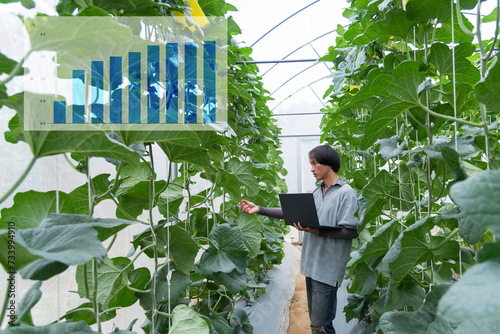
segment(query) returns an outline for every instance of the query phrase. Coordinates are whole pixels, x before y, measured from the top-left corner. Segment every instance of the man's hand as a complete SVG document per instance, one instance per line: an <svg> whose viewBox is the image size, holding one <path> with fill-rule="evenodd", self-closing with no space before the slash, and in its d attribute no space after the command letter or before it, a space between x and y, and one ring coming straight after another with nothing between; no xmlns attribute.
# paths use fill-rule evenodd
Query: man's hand
<svg viewBox="0 0 500 334"><path fill-rule="evenodd" d="M253 203L246 200L242 200L239 204L241 211L242 211L248 214L254 214L259 212L259 207Z"/></svg>
<svg viewBox="0 0 500 334"><path fill-rule="evenodd" d="M301 222L296 222L298 223L294 223L293 226L300 231L302 231L310 233L315 235L319 235L319 229L307 227L302 227L300 223Z"/></svg>

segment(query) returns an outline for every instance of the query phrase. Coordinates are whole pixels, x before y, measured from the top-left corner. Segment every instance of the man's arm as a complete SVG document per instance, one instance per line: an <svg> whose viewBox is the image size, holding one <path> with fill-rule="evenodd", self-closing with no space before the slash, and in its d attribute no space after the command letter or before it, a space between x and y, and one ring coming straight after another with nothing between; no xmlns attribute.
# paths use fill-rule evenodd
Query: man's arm
<svg viewBox="0 0 500 334"><path fill-rule="evenodd" d="M283 219L283 213L281 208L264 208L260 206L258 206L251 202L246 200L242 200L239 205L240 205L240 209L244 212L248 214L258 214L270 217L270 218Z"/></svg>
<svg viewBox="0 0 500 334"><path fill-rule="evenodd" d="M318 235L321 236L329 238L342 239L353 239L358 237L357 229L353 229L343 228L339 230L320 229Z"/></svg>
<svg viewBox="0 0 500 334"><path fill-rule="evenodd" d="M266 216L271 218L280 219L284 219L283 212L281 208L266 208L259 206L259 209L258 214Z"/></svg>
<svg viewBox="0 0 500 334"><path fill-rule="evenodd" d="M322 229L306 227L302 227L299 223L294 223L294 227L301 231L307 232L315 235L329 238L340 239L352 239L357 238L358 234L356 229L351 229L343 227L342 229Z"/></svg>

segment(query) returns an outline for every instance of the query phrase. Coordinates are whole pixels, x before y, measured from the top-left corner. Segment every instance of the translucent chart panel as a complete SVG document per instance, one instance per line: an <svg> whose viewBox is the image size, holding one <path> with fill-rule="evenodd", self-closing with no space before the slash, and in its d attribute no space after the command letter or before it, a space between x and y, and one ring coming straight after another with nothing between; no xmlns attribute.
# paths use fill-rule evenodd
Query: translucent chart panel
<svg viewBox="0 0 500 334"><path fill-rule="evenodd" d="M193 31L175 18L159 17L37 17L26 21L26 27L30 36L31 52L27 66L28 73L25 77L25 109L24 122L25 130L50 131L59 130L72 131L104 129L115 130L163 131L168 130L207 130L224 128L227 122L227 25L223 17L208 17L209 23Z"/></svg>

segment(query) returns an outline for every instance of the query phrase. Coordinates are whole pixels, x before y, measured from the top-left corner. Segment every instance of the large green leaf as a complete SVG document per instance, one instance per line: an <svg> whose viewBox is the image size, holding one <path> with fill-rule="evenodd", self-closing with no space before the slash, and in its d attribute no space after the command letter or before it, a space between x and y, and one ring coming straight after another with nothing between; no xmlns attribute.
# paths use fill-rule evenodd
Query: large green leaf
<svg viewBox="0 0 500 334"><path fill-rule="evenodd" d="M83 320L78 322L66 322L54 323L49 325L33 327L29 326L14 327L10 327L2 331L2 334L60 334L65 333L80 334L87 333L98 334L98 332L94 332Z"/></svg>
<svg viewBox="0 0 500 334"><path fill-rule="evenodd" d="M21 140L25 142L29 145L34 156L37 158L65 153L76 153L85 156L111 158L133 164L138 164L140 160L140 155L136 152L130 149L122 143L112 138L112 134L101 131L23 131L24 113L24 97L23 92L9 97L9 101L4 101L4 105L15 110L18 114L13 117L18 120L9 124L11 132L5 135L12 140Z"/></svg>
<svg viewBox="0 0 500 334"><path fill-rule="evenodd" d="M4 229L6 230L0 230L0 249L4 250L0 254L0 262L6 272L11 273L17 272L18 270L35 261L41 258L40 256L33 254L25 247L21 244L17 243L16 236L19 232L14 229L10 230ZM10 259L9 256L12 256Z"/></svg>
<svg viewBox="0 0 500 334"><path fill-rule="evenodd" d="M240 227L241 231L242 231L245 244L249 251L248 258L252 258L256 257L260 250L262 239L262 234L260 233L261 225L258 219L254 216L245 214L240 212L235 220L236 226Z"/></svg>
<svg viewBox="0 0 500 334"><path fill-rule="evenodd" d="M137 184L141 182L148 182L151 178L151 170L146 163L142 163L139 165L134 166L128 165L123 167L121 171L120 178L120 185L116 193L116 197L127 193L133 190L133 187Z"/></svg>
<svg viewBox="0 0 500 334"><path fill-rule="evenodd" d="M436 308L439 301L443 295L448 289L450 285L435 285L432 290L426 298L425 302L414 312L385 312L380 318L380 326L385 334L416 334L418 333L423 334L427 333L427 328L434 320L436 316Z"/></svg>
<svg viewBox="0 0 500 334"><path fill-rule="evenodd" d="M209 322L198 315L198 313L186 305L181 304L175 307L172 313L172 326L167 334L178 334L182 333L199 334L210 334L211 332Z"/></svg>
<svg viewBox="0 0 500 334"><path fill-rule="evenodd" d="M485 228L492 230L498 236L500 236L500 200L500 171L486 171L476 174L461 182L454 184L450 190L450 196L455 203L467 214L468 218L478 223Z"/></svg>
<svg viewBox="0 0 500 334"><path fill-rule="evenodd" d="M382 214L382 208L388 201L386 194L392 194L393 189L398 185L394 181L389 173L385 170L381 170L376 177L371 180L362 190L362 194L366 201L365 209L363 217L363 222L367 222L372 220L376 217Z"/></svg>
<svg viewBox="0 0 500 334"><path fill-rule="evenodd" d="M199 246L192 238L187 231L177 226L171 226L167 228L170 230L170 238L169 243L170 257L173 262L178 270L186 275L188 275L191 269L193 268L196 256L199 250ZM166 231L164 228L164 235L166 236Z"/></svg>
<svg viewBox="0 0 500 334"><path fill-rule="evenodd" d="M47 228L54 226L61 226L74 227L82 225L83 226L92 226L98 233L99 240L103 241L127 227L137 222L127 220L106 218L96 218L86 215L60 214L50 214L41 222L40 227Z"/></svg>
<svg viewBox="0 0 500 334"><path fill-rule="evenodd" d="M156 237L157 255L160 257L165 257L169 255L170 259L175 263L176 269L187 275L193 267L196 256L199 250L199 246L186 230L176 225L172 226L156 226L155 229ZM133 245L137 248L139 245L143 248L152 245L151 229L147 229L142 233L134 237ZM152 249L148 249L144 252L150 257L154 256Z"/></svg>
<svg viewBox="0 0 500 334"><path fill-rule="evenodd" d="M410 281L404 284L399 284L395 289L391 290L390 286L386 288L381 288L380 298L373 304L375 311L382 314L396 309L400 310L406 307L413 307L421 305L425 298L425 290L414 281Z"/></svg>
<svg viewBox="0 0 500 334"><path fill-rule="evenodd" d="M86 183L70 192L68 195L73 207L73 211L59 211L62 212L77 214L89 214L89 206L88 183ZM109 178L110 174L101 174L96 176L91 180L93 188L93 192L95 196L99 196L105 193L109 189L110 185ZM98 204L102 199L94 203Z"/></svg>
<svg viewBox="0 0 500 334"><path fill-rule="evenodd" d="M184 197L183 188L179 186L170 184L165 191L160 194L158 202L158 207L159 211L164 217L168 217L171 215L175 215L178 213L180 205L183 203Z"/></svg>
<svg viewBox="0 0 500 334"><path fill-rule="evenodd" d="M381 227L364 243L355 251L351 252L351 258L347 265L349 267L354 266L364 261L368 261L370 258L377 257L377 258L385 254L391 247L394 239L394 235L396 232L393 226L396 221L392 221L385 224Z"/></svg>
<svg viewBox="0 0 500 334"><path fill-rule="evenodd" d="M470 43L463 43L455 47L455 67L456 83L464 83L475 84L480 78L479 70L466 58L473 54L475 50L475 46ZM431 47L431 51L428 60L435 65L436 68L441 75L447 75L452 81L453 75L453 59L452 50L445 43L434 43Z"/></svg>
<svg viewBox="0 0 500 334"><path fill-rule="evenodd" d="M457 152L453 149L447 146L441 146L441 153L446 164L450 169L453 180L463 180L467 177L461 166L460 162L460 158Z"/></svg>
<svg viewBox="0 0 500 334"><path fill-rule="evenodd" d="M427 236L430 230L434 227L434 223L432 219L423 218L402 231L390 249L384 257L382 263L388 263L394 280L394 286L397 286L412 269L418 264L433 259L454 258L458 258L459 252L459 247L458 242L452 241L444 242L445 238L442 236L433 236L429 243Z"/></svg>
<svg viewBox="0 0 500 334"><path fill-rule="evenodd" d="M151 131L125 131L117 132L125 143L128 145L138 142L168 142L177 145L195 148L200 146L200 142L199 138L195 132L190 130L178 131L164 131L155 130Z"/></svg>
<svg viewBox="0 0 500 334"><path fill-rule="evenodd" d="M191 285L192 281L185 275L166 264L158 270L155 276L155 285L156 283L155 298L157 303L168 303L175 304L185 296L187 288ZM138 293L138 298L139 296L141 306L146 310L150 310L152 307L152 293ZM147 289L151 289L152 282L151 281L144 287Z"/></svg>
<svg viewBox="0 0 500 334"><path fill-rule="evenodd" d="M40 290L42 283L40 280L30 287L23 297L18 307L16 324L20 322L27 323L25 316L31 320L31 316L30 311L38 302L41 299L42 293ZM29 322L33 325L32 321Z"/></svg>
<svg viewBox="0 0 500 334"><path fill-rule="evenodd" d="M236 176L239 182L244 185L248 196L255 196L258 192L258 185L257 181L253 172L253 163L246 161L241 161L235 158L228 160L226 167L227 172Z"/></svg>
<svg viewBox="0 0 500 334"><path fill-rule="evenodd" d="M24 24L30 27L34 32L43 31L50 39L37 38L31 39L31 50L48 50L57 51L63 54L70 54L76 56L94 56L94 50L102 49L105 44L109 49L111 45L117 46L121 44L130 43L132 36L131 28L125 25L119 23L111 16L107 18L100 18L98 22L92 17L80 17L77 19L68 20L64 17L56 17L46 20L39 20L27 19ZM103 39L101 34L106 34L107 38Z"/></svg>
<svg viewBox="0 0 500 334"><path fill-rule="evenodd" d="M39 259L35 261L28 264L19 271L19 272L24 279L37 280L46 280L65 271L69 266L65 264L58 261L51 260L45 259Z"/></svg>
<svg viewBox="0 0 500 334"><path fill-rule="evenodd" d="M56 213L56 205L57 193L54 191L43 193L31 190L23 193L17 193L14 197L14 204L12 207L2 209L1 213L0 228L2 229L7 228L7 222L16 222L16 229L25 229L38 227L42 220L50 213ZM59 211L63 213L69 213L73 211L73 205L67 194L63 192L59 192Z"/></svg>
<svg viewBox="0 0 500 334"><path fill-rule="evenodd" d="M140 155L119 142L113 139L106 133L102 131L78 131L74 132L56 131L49 132L33 131L28 134L25 131L24 136L31 147L34 156L39 157L49 156L67 152L80 154L86 156L111 158L133 164L138 164L140 159Z"/></svg>
<svg viewBox="0 0 500 334"><path fill-rule="evenodd" d="M498 93L500 86L500 63L497 59L494 64L489 68L488 76L482 81L475 86L475 90L477 98L480 102L485 104L488 109L494 111L500 110L500 97Z"/></svg>
<svg viewBox="0 0 500 334"><path fill-rule="evenodd" d="M216 283L224 285L232 294L237 294L245 291L252 288L265 287L265 284L257 284L251 276L246 272L242 274L235 270L229 273L222 273L222 272L214 274L214 280Z"/></svg>
<svg viewBox="0 0 500 334"><path fill-rule="evenodd" d="M378 143L380 144L379 153L386 161L389 160L393 159L399 156L403 151L405 146L405 142L403 141L398 140L397 136L392 136L394 137L379 140Z"/></svg>
<svg viewBox="0 0 500 334"><path fill-rule="evenodd" d="M407 39L411 28L416 24L416 22L408 18L405 11L397 9L393 9L387 13L384 21L377 21L374 23L370 24L364 32L354 39L353 44L358 45L368 44L368 43L379 38L381 39L385 38L386 40L393 36L405 40Z"/></svg>
<svg viewBox="0 0 500 334"><path fill-rule="evenodd" d="M106 258L103 263L98 265L97 271L98 279L97 299L104 309L116 307L126 307L134 304L137 300L135 292L127 288L129 284L128 279L130 272L134 269L129 258L122 257L118 257L112 259ZM90 291L94 291L93 281L90 279L85 283L84 278L84 266L78 266L76 276L76 280L78 284L78 292L81 297L85 297L85 285L86 283ZM92 264L87 264L87 277L91 278L93 272Z"/></svg>
<svg viewBox="0 0 500 334"><path fill-rule="evenodd" d="M0 53L0 74L7 73L5 74L10 74L14 69L17 64L17 62L5 56L4 54ZM22 67L17 70L17 72L13 74L16 75L22 75L24 71Z"/></svg>
<svg viewBox="0 0 500 334"><path fill-rule="evenodd" d="M128 192L119 196L119 200L122 211L123 210L129 215L136 218L145 210L150 209L150 196L151 186L150 181L141 181L129 189ZM154 181L154 187L155 191L162 189L166 186L166 181L162 180ZM116 213L117 217L122 218L127 218L127 215L123 214L119 208L117 208Z"/></svg>
<svg viewBox="0 0 500 334"><path fill-rule="evenodd" d="M21 230L17 232L17 242L28 250L34 255L40 256L48 260L57 261L69 265L83 264L94 258L103 259L106 254L106 250L101 243L97 236L97 231L91 226L80 225L78 226L64 225L66 226L54 226L46 228L36 228Z"/></svg>
<svg viewBox="0 0 500 334"><path fill-rule="evenodd" d="M371 86L371 91L375 93L383 99L375 108L371 117L368 121L365 127L365 132L360 145L360 149L364 150L371 146L385 130L387 126L391 125L397 117L407 109L418 106L419 100L419 87L425 78L425 73L419 71L420 63L412 61L405 61L396 67L391 75L384 74L377 77Z"/></svg>
<svg viewBox="0 0 500 334"><path fill-rule="evenodd" d="M497 310L500 308L500 281L497 279L500 274L500 259L496 258L473 266L465 273L457 283L453 284L444 296L440 300L437 310L438 318L456 324L464 322L468 322L482 329L481 333L496 333L499 328L499 314ZM465 333L462 329L459 333Z"/></svg>
<svg viewBox="0 0 500 334"><path fill-rule="evenodd" d="M61 318L65 318L68 322L72 322L85 321L88 325L92 325L96 323L96 319L94 314L92 302L85 302L77 307L70 310ZM112 310L107 312L100 314L100 320L103 322L107 321L116 317L116 310Z"/></svg>
<svg viewBox="0 0 500 334"><path fill-rule="evenodd" d="M496 21L497 13L497 12L499 8L497 7L495 7L491 13L487 15L482 18L482 22L486 23L489 22Z"/></svg>
<svg viewBox="0 0 500 334"><path fill-rule="evenodd" d="M211 166L211 162L210 157L206 149L202 147L191 147L182 145L174 144L170 142L159 142L158 144L167 156L170 161L179 163L184 162L188 162L197 165L197 166L209 168Z"/></svg>
<svg viewBox="0 0 500 334"><path fill-rule="evenodd" d="M446 18L450 17L450 2L446 0L409 0L406 6L408 18L420 22L426 22L429 20L437 18L440 23Z"/></svg>
<svg viewBox="0 0 500 334"><path fill-rule="evenodd" d="M211 245L203 254L200 260L199 266L202 271L208 274L219 272L228 273L236 269L238 272L243 273L247 263L249 251L245 245L243 235L241 229L238 227L231 228L228 224L221 224L211 231L210 235Z"/></svg>

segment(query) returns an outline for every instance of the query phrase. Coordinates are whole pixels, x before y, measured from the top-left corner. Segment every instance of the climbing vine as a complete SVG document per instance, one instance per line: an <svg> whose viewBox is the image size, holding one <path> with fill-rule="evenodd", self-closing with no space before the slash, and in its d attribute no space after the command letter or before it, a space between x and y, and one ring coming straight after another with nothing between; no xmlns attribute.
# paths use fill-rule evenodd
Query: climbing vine
<svg viewBox="0 0 500 334"><path fill-rule="evenodd" d="M498 331L498 275L500 271L500 258L498 238L500 217L500 155L498 77L498 32L499 23L498 0L494 12L484 14L481 1L417 0L372 1L356 0L343 13L351 21L347 27L338 26L336 43L321 60L334 62L333 82L324 97L330 99L322 123L322 140L340 148L344 174L359 192L361 207L358 213L361 223L357 247L351 254L348 270L353 279L348 289L352 294L345 309L348 320L356 318L368 324L363 333L467 333L475 331L489 333ZM494 22L493 38L485 40L485 22ZM475 19L475 26L467 18ZM469 11L476 8L472 16Z"/></svg>
<svg viewBox="0 0 500 334"><path fill-rule="evenodd" d="M0 84L0 106L16 110L5 136L9 144L28 143L33 157L25 172L1 198L0 203L13 196L13 206L1 209L0 230L0 262L6 272L16 271L23 279L35 281L18 306L16 317L10 318L4 333L18 333L29 327L31 333L102 332L102 324L114 319L118 311L139 304L144 311L142 325L131 319L127 328L115 329L112 333L136 333L137 327L149 333L253 333L247 314L235 305L240 299L252 304L269 282L267 271L282 260L285 226L261 217L242 215L236 205L242 197L271 206L277 206L277 194L286 190L278 136L280 132L266 105L267 95L257 75L257 66L243 63L250 59L251 50L229 42L225 47L228 53L228 128L225 132L207 131L130 132L79 131L75 132L25 131L23 127L23 93L8 95L7 88L12 78L23 75L23 64L1 55L0 72L8 75ZM60 16L170 16L175 11L190 15L186 2L177 0L89 1L62 0L55 8ZM74 168L73 174L84 174L88 182L67 193L59 190L16 192L38 158L59 155ZM85 300L79 307L67 310L52 323L40 324L30 312L44 293L44 282L70 269L76 267L74 293ZM228 13L237 9L221 0L200 0L199 4L206 16L227 16L229 39L241 31ZM131 252L110 258L119 232L132 226L142 226L142 231L130 239ZM94 213L103 201L113 202L116 209L115 218L100 218ZM95 174L94 161L101 157L114 166L114 173ZM160 155L167 161L168 176L163 179L158 177ZM15 269L10 266L7 250L15 242ZM0 319L5 319L9 298L6 294ZM9 227L12 222L16 227L15 239L11 242ZM32 1L20 1L27 8L35 6ZM148 266L138 265L144 256L148 258ZM200 191L197 183L210 185Z"/></svg>

